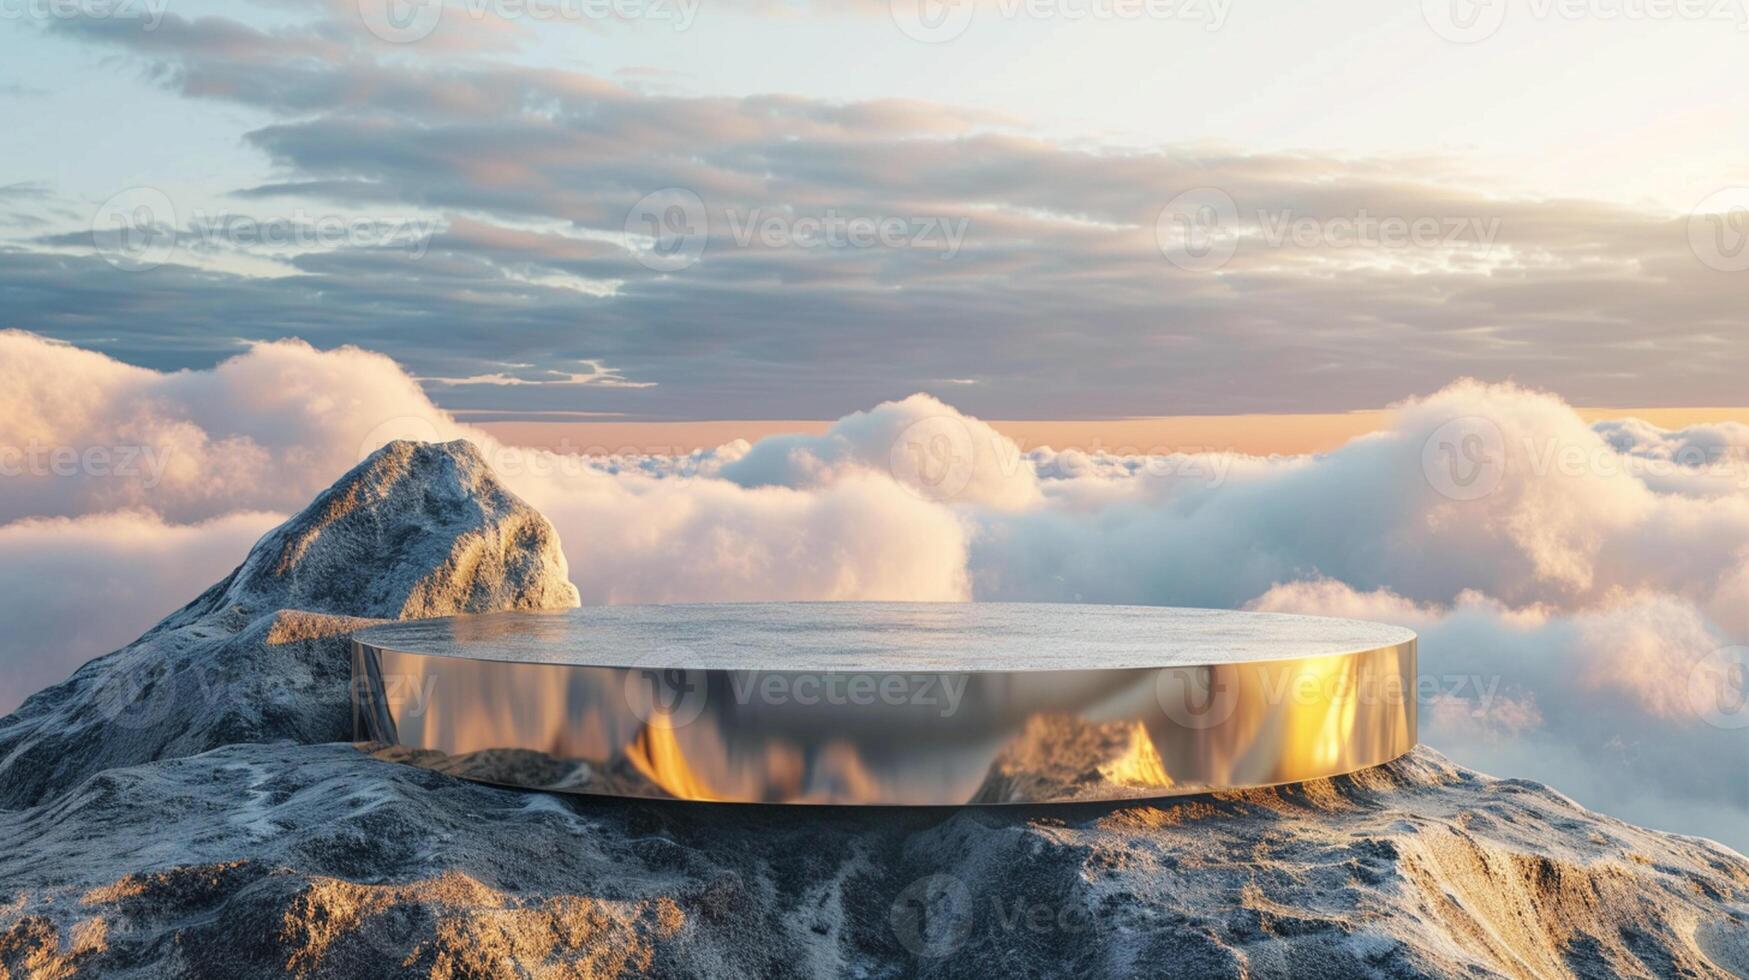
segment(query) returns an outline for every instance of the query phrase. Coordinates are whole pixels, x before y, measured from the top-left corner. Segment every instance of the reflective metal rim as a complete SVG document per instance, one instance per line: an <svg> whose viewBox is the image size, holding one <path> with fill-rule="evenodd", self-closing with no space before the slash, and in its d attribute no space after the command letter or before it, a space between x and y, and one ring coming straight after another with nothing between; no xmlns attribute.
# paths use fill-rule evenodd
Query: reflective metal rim
<svg viewBox="0 0 1749 980"><path fill-rule="evenodd" d="M354 640L354 706L359 746L379 757L499 785L548 791L646 798L749 803L889 805L1019 804L1124 800L1264 786L1338 775L1391 761L1416 744L1416 642L1339 655L1156 668L955 672L927 670L809 671L653 669L478 660L404 652Z"/></svg>

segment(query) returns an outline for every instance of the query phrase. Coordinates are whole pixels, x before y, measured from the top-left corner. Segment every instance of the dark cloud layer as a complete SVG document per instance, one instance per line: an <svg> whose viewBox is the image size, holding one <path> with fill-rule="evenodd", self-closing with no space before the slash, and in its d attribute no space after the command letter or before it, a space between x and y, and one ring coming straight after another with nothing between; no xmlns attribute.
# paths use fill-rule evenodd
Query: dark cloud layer
<svg viewBox="0 0 1749 980"><path fill-rule="evenodd" d="M137 59L155 84L273 118L244 136L279 172L271 184L226 188L242 214L381 214L441 222L444 230L413 249L347 242L275 255L289 275L244 274L212 263L227 250L184 249L154 271L128 274L92 257L88 230L45 231L0 258L8 322L159 367L208 364L243 338L303 337L321 345L358 342L392 354L425 377L562 377L589 360L651 387L450 385L437 392L452 407L568 408L678 417L829 417L860 404L965 378L954 399L979 414L1018 417L1340 409L1376 405L1466 374L1557 387L1581 403L1735 403L1749 355L1741 341L1744 279L1697 259L1687 218L1580 200L1495 199L1446 162L1160 148L1092 150L1034 137L1010 119L908 100L841 104L785 95L734 99L650 95L598 78L464 54L436 59L365 44L355 22L336 18L270 32L221 18L167 18L150 33L121 20L60 21L56 33ZM1217 269L1171 261L1155 227L1167 203L1197 188L1215 188L1233 204L1236 253ZM709 237L686 239L698 261L680 268L653 263L635 215L644 196L675 187L695 196L702 212L675 215ZM882 245L833 247L805 237L796 220L888 220L895 235ZM1424 222L1433 234L1408 244L1352 239L1357 222Z"/></svg>

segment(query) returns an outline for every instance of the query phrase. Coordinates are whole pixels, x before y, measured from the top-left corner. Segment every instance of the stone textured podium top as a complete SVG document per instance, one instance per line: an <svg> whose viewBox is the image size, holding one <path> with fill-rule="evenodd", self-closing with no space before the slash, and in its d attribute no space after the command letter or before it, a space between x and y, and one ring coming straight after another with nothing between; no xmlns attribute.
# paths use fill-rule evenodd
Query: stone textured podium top
<svg viewBox="0 0 1749 980"><path fill-rule="evenodd" d="M354 640L380 650L490 661L614 667L669 667L712 670L874 670L1005 671L1122 669L1283 660L1359 653L1409 643L1416 634L1400 627L1325 617L1186 608L1020 603L845 603L715 604L593 607L546 613L502 613L400 622L359 631Z"/></svg>

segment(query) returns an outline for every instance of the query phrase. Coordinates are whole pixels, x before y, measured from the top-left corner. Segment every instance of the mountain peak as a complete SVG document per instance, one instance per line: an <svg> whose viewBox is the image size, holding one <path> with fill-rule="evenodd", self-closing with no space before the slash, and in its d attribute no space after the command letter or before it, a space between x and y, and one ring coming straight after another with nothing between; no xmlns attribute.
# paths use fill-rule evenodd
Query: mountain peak
<svg viewBox="0 0 1749 980"><path fill-rule="evenodd" d="M281 609L392 619L416 618L498 610L568 608L580 604L554 529L544 517L509 491L469 441L442 443L389 442L351 470L301 512L261 539L236 571L179 615L203 616L224 608L239 608L250 615Z"/></svg>
<svg viewBox="0 0 1749 980"><path fill-rule="evenodd" d="M228 744L286 739L302 743L351 739L349 631L371 621L485 612L568 608L580 604L556 532L544 516L507 490L472 444L460 441L443 444L391 442L357 465L300 512L257 542L237 570L129 646L88 663L65 682L41 692L0 722L0 808L36 804L101 770L184 757Z"/></svg>

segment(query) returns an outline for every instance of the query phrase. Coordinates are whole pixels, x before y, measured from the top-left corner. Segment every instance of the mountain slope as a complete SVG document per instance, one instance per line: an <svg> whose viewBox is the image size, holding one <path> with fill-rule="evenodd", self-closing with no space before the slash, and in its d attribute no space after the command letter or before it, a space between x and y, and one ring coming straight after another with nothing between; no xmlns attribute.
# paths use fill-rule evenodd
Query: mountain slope
<svg viewBox="0 0 1749 980"><path fill-rule="evenodd" d="M772 808L558 797L492 788L367 757L347 744L348 630L384 618L576 604L551 526L501 487L470 447L391 444L255 547L239 570L129 647L89 665L0 722L0 977L381 977L817 976L892 977L1749 976L1749 860L1715 843L1643 830L1588 811L1549 788L1467 772L1424 747L1380 769L1288 787L1139 804L941 809Z"/></svg>
<svg viewBox="0 0 1749 980"><path fill-rule="evenodd" d="M1126 806L917 810L793 809L570 799L495 789L366 758L349 746L234 745L193 757L100 773L48 806L0 815L0 961L17 970L31 956L102 976L381 976L1008 976L1728 976L1749 971L1749 861L1711 842L1669 837L1592 814L1543 786L1468 773L1425 749L1375 771L1293 787Z"/></svg>
<svg viewBox="0 0 1749 980"><path fill-rule="evenodd" d="M125 648L86 664L67 681L29 698L16 713L0 720L0 808L35 804L103 769L194 754L223 744L280 740L323 742L351 739L349 631L369 619L392 619L502 610L567 608L579 604L555 533L545 518L506 490L471 444L427 445L395 441L373 454L300 513L258 541L238 570Z"/></svg>

